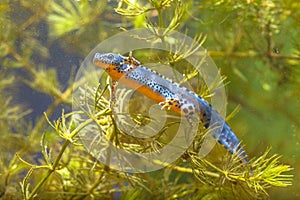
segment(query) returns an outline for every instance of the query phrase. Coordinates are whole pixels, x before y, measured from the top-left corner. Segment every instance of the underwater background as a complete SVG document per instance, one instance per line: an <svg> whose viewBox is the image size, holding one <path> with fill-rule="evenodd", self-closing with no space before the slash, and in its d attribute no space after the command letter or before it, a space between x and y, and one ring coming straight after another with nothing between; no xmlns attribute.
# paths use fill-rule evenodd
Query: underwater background
<svg viewBox="0 0 300 200"><path fill-rule="evenodd" d="M0 5L0 171L0 199L148 199L299 199L300 193L300 27L300 4L291 0L204 1L198 0L139 0L108 1L92 0L1 0ZM182 169L167 168L143 175L112 171L108 169L87 153L76 136L77 124L72 123L72 90L76 87L75 76L83 60L97 44L115 34L128 30L145 27L150 29L154 27L165 28L184 33L195 39L200 35L204 36L203 46L226 78L227 106L227 114L233 113L228 122L242 142L250 158L260 159L257 170L269 170L265 177L259 176L257 182L245 181L232 168L233 175L227 177L222 169L224 159L227 167L230 157L222 147L217 147L208 155L208 161L195 162L189 167L189 158L183 157L177 163ZM222 174L212 178L204 170L203 174L192 171L205 166L212 167L211 171ZM136 55L141 59L151 57L147 51L142 51ZM113 122L102 120L103 126ZM208 165L216 162L217 169ZM268 156L264 157L265 151L269 151ZM161 53L161 57L168 54Z"/></svg>

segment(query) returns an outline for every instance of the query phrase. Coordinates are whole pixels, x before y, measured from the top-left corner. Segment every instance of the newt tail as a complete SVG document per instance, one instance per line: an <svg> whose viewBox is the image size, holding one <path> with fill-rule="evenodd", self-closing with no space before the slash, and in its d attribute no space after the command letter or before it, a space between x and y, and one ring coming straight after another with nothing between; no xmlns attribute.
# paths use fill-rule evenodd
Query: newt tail
<svg viewBox="0 0 300 200"><path fill-rule="evenodd" d="M97 53L94 56L93 63L97 66L102 68L107 72L114 82L119 82L127 86L136 90L142 94L155 101L164 108L172 110L180 114L185 116L189 119L195 114L199 115L202 123L205 128L213 128L217 125L222 125L221 131L214 131L212 136L230 152L238 155L242 162L248 163L248 157L244 149L240 146L240 142L235 134L221 116L211 106L207 101L195 93L185 88L150 69L142 66L140 62L131 56L127 57L112 53L103 54Z"/></svg>

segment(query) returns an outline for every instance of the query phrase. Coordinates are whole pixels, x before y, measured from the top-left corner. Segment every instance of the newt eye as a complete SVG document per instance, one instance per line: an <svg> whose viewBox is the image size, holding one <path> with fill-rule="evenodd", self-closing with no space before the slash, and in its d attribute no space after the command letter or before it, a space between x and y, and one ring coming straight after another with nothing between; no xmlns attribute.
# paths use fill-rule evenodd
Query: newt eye
<svg viewBox="0 0 300 200"><path fill-rule="evenodd" d="M110 61L114 60L114 55L110 54L107 55L107 60Z"/></svg>

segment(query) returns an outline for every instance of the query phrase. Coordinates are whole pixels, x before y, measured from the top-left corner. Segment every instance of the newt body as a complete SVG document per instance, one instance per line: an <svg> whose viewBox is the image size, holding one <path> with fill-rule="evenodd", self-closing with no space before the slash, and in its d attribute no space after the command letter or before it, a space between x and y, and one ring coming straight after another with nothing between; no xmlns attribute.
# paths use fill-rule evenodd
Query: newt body
<svg viewBox="0 0 300 200"><path fill-rule="evenodd" d="M193 115L198 114L205 128L213 127L212 118L216 121L223 125L222 130L213 133L213 137L217 139L220 144L221 144L233 154L238 153L238 154L242 161L247 163L247 156L244 150L240 145L239 139L224 120L211 106L207 101L195 93L166 78L154 71L141 65L140 62L131 56L127 57L111 53L102 54L96 53L93 60L95 65L104 69L109 74L113 81L116 81L136 90L151 99L155 101L164 108L165 107L189 118L193 118Z"/></svg>

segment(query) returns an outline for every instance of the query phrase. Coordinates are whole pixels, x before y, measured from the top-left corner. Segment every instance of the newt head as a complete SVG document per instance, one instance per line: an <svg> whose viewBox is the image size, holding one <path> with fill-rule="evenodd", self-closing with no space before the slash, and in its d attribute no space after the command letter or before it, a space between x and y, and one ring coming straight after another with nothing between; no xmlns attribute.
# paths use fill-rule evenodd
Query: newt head
<svg viewBox="0 0 300 200"><path fill-rule="evenodd" d="M110 75L113 80L118 80L123 76L139 66L140 64L141 63L131 56L131 54L127 57L118 54L110 53L106 53L102 54L97 52L94 56L93 61L94 65L104 69Z"/></svg>
<svg viewBox="0 0 300 200"><path fill-rule="evenodd" d="M106 53L102 54L100 53L96 53L94 56L93 62L95 65L104 69L107 70L107 68L119 66L124 62L124 60L120 55L112 53Z"/></svg>

